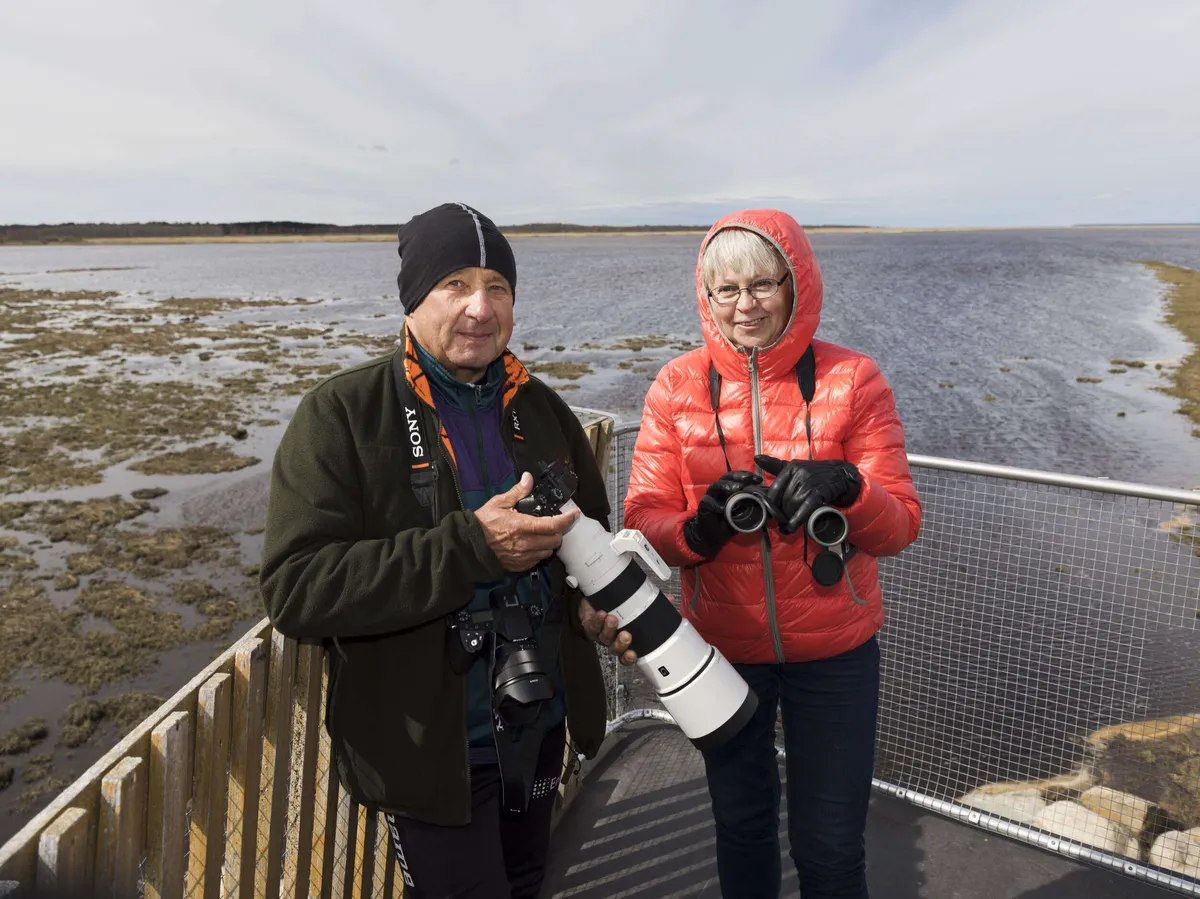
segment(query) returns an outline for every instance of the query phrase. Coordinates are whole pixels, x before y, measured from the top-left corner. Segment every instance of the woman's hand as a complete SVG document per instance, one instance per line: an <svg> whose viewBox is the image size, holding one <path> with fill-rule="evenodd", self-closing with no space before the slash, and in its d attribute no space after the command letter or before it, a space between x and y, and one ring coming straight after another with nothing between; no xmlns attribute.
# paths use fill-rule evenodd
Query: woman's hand
<svg viewBox="0 0 1200 899"><path fill-rule="evenodd" d="M840 460L792 460L785 462L768 455L762 454L754 457L757 465L776 478L766 493L768 501L784 517L780 522L780 533L789 534L803 527L813 512L822 505L848 507L856 500L861 489L861 476L853 464Z"/></svg>
<svg viewBox="0 0 1200 899"><path fill-rule="evenodd" d="M731 471L723 475L709 486L704 497L700 501L696 515L684 524L684 537L689 548L698 555L708 558L714 556L728 540L734 536L735 531L725 518L725 505L731 496L749 486L761 483L762 479L758 474L746 471Z"/></svg>

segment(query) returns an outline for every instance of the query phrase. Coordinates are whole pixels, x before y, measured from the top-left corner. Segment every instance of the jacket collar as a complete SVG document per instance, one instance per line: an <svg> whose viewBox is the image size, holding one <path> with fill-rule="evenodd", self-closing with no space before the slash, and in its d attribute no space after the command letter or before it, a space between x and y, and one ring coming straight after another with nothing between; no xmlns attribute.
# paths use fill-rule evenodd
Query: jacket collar
<svg viewBox="0 0 1200 899"><path fill-rule="evenodd" d="M466 399L475 387L463 384L455 379L429 354L414 340L406 319L398 345L398 352L403 354L406 380L416 396L432 408L434 404L432 393L436 386L440 397L463 397L463 405L458 408L466 408ZM484 389L488 392L489 402L496 393L501 396L502 408L506 407L521 386L529 381L530 375L524 365L506 348L501 355L489 365L483 383ZM436 368L428 367L424 359L428 359ZM441 383L443 375L447 384ZM458 394L458 388L465 392Z"/></svg>

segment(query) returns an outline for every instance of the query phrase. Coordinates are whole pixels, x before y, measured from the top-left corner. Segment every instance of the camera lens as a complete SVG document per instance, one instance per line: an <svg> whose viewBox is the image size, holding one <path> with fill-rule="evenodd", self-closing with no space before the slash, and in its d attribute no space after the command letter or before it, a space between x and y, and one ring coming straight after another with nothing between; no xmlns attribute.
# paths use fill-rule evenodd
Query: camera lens
<svg viewBox="0 0 1200 899"><path fill-rule="evenodd" d="M752 533L762 528L766 522L767 514L767 508L763 500L756 494L748 492L741 492L730 497L725 506L725 516L730 525L737 531L743 533Z"/></svg>

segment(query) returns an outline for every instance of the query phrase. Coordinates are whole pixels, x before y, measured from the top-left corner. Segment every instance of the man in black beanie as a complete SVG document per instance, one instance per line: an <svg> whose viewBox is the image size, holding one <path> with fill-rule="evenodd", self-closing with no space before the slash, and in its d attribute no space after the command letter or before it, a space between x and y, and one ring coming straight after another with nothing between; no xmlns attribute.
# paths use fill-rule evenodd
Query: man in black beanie
<svg viewBox="0 0 1200 899"><path fill-rule="evenodd" d="M332 375L303 396L275 454L260 576L264 604L275 629L289 637L321 639L330 649L326 723L341 784L360 805L385 812L407 897L533 898L541 887L550 826L569 732L573 751L594 758L605 735L606 700L596 641L623 655L630 636L568 584L564 567L553 554L576 513L541 518L515 511L544 463L565 460L579 477L575 501L583 513L608 525L607 487L583 429L570 408L507 349L512 330L517 266L509 243L490 219L465 204L448 203L415 216L398 230L399 293L407 318L395 352ZM539 670L523 684L533 700L524 705L509 696L496 659L519 638L536 645Z"/></svg>

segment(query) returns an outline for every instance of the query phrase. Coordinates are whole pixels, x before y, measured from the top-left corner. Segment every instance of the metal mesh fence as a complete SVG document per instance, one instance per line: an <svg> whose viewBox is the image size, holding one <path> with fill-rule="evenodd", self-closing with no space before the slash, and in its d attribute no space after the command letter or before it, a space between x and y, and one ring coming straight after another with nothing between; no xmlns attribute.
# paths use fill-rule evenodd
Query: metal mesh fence
<svg viewBox="0 0 1200 899"><path fill-rule="evenodd" d="M924 508L921 536L899 556L879 560L888 620L879 636L883 660L875 787L952 818L1200 896L1200 494L1173 502L913 464L914 477ZM607 660L613 719L637 709L661 708L638 671ZM609 479L616 528L620 527L637 429L626 425L614 434ZM666 589L678 591L678 572Z"/></svg>

